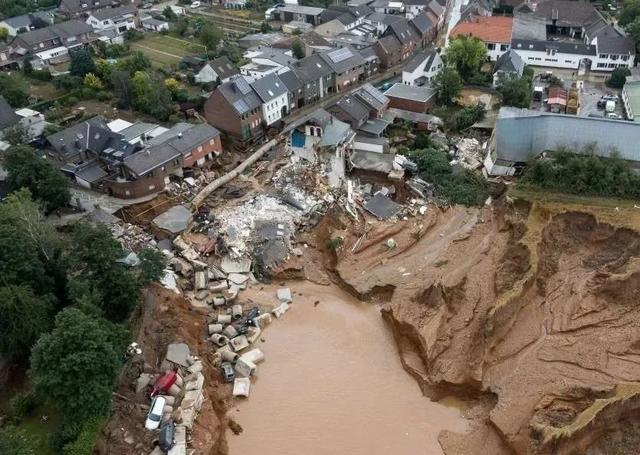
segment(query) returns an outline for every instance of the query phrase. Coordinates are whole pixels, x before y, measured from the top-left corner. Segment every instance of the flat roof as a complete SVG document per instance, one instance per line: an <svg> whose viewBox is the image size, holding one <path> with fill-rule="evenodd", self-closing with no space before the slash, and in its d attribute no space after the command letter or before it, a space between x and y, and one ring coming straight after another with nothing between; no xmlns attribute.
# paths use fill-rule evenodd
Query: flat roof
<svg viewBox="0 0 640 455"><path fill-rule="evenodd" d="M628 97L628 101L631 109L631 113L635 119L636 118L640 117L640 81L634 81L632 82L627 82L624 87L624 91Z"/></svg>
<svg viewBox="0 0 640 455"><path fill-rule="evenodd" d="M310 15L314 16L319 15L324 11L324 8L296 5L285 5L276 9L276 11L280 11Z"/></svg>
<svg viewBox="0 0 640 455"><path fill-rule="evenodd" d="M388 97L407 99L425 102L432 98L435 94L434 90L427 87L411 86L401 83L397 83L383 93Z"/></svg>

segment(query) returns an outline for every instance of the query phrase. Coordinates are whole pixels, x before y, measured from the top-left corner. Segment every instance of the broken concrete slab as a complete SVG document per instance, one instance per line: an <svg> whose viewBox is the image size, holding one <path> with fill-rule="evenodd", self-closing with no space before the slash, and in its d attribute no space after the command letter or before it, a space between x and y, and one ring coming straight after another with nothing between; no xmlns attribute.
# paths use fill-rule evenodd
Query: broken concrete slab
<svg viewBox="0 0 640 455"><path fill-rule="evenodd" d="M145 389L150 383L153 379L154 375L147 373L141 373L139 377L137 378L136 383L136 393L139 393Z"/></svg>
<svg viewBox="0 0 640 455"><path fill-rule="evenodd" d="M236 304L232 306L232 319L235 320L242 318L242 312L243 314L242 305L238 304Z"/></svg>
<svg viewBox="0 0 640 455"><path fill-rule="evenodd" d="M221 334L213 334L209 339L215 344L219 346L223 346L227 345L228 341L227 337Z"/></svg>
<svg viewBox="0 0 640 455"><path fill-rule="evenodd" d="M233 393L232 391L233 396L239 396L248 397L249 395L251 384L250 379L246 378L237 378L234 380Z"/></svg>
<svg viewBox="0 0 640 455"><path fill-rule="evenodd" d="M194 407L196 411L200 411L204 398L201 388L197 390L186 391L184 397L181 403L181 407L183 411Z"/></svg>
<svg viewBox="0 0 640 455"><path fill-rule="evenodd" d="M228 326L224 328L222 332L223 334L224 335L230 339L234 338L238 335L238 331L236 329L233 325L228 325Z"/></svg>
<svg viewBox="0 0 640 455"><path fill-rule="evenodd" d="M153 223L155 226L172 234L178 234L186 229L192 218L192 213L190 209L182 205L176 205L160 215L153 219Z"/></svg>
<svg viewBox="0 0 640 455"><path fill-rule="evenodd" d="M229 281L239 286L243 285L244 284L248 281L249 277L246 275L241 274L237 273L232 273L227 276Z"/></svg>
<svg viewBox="0 0 640 455"><path fill-rule="evenodd" d="M224 272L228 274L235 273L249 273L251 269L251 259L247 258L233 259L229 256L224 256L221 262L220 267Z"/></svg>
<svg viewBox="0 0 640 455"><path fill-rule="evenodd" d="M279 302L288 304L292 302L292 294L290 289L288 288L281 288L277 290L277 298Z"/></svg>
<svg viewBox="0 0 640 455"><path fill-rule="evenodd" d="M222 324L216 324L218 323L214 324L210 324L208 325L208 329L209 335L217 334L222 333L223 329L224 328Z"/></svg>
<svg viewBox="0 0 640 455"><path fill-rule="evenodd" d="M257 365L263 361L264 361L265 357L264 353L259 349L255 348L243 354L242 354L241 358L249 361Z"/></svg>
<svg viewBox="0 0 640 455"><path fill-rule="evenodd" d="M198 372L196 375L196 379L192 381L187 382L185 385L185 391L202 390L202 389L204 385L204 376L202 373Z"/></svg>
<svg viewBox="0 0 640 455"><path fill-rule="evenodd" d="M277 318L279 318L283 316L285 312L289 310L289 306L288 304L283 302L282 304L272 310L272 314Z"/></svg>
<svg viewBox="0 0 640 455"><path fill-rule="evenodd" d="M264 329L264 328L272 323L272 317L270 313L264 313L254 318L255 325L256 324L260 329Z"/></svg>
<svg viewBox="0 0 640 455"><path fill-rule="evenodd" d="M388 197L381 194L377 194L364 204L364 208L379 219L386 220L398 214L402 209L402 205L396 203Z"/></svg>
<svg viewBox="0 0 640 455"><path fill-rule="evenodd" d="M248 347L249 343L245 335L240 335L230 340L229 343L234 351L238 352Z"/></svg>
<svg viewBox="0 0 640 455"><path fill-rule="evenodd" d="M172 243L169 239L165 239L158 241L157 247L160 251L165 252L173 252L174 248L173 244Z"/></svg>
<svg viewBox="0 0 640 455"><path fill-rule="evenodd" d="M243 378L247 378L254 374L256 370L256 365L252 362L248 360L241 358L237 360L234 369L237 377Z"/></svg>
<svg viewBox="0 0 640 455"><path fill-rule="evenodd" d="M257 341L260 336L262 331L259 327L248 327L246 332L245 335L247 339L250 344L253 344Z"/></svg>
<svg viewBox="0 0 640 455"><path fill-rule="evenodd" d="M197 361L187 368L187 371L190 373L195 373L203 371L203 365L201 361Z"/></svg>
<svg viewBox="0 0 640 455"><path fill-rule="evenodd" d="M187 360L190 355L190 350L187 344L183 343L173 343L168 346L167 350L166 359L171 362L177 364L188 368L189 364Z"/></svg>
<svg viewBox="0 0 640 455"><path fill-rule="evenodd" d="M205 272L204 271L200 271L195 273L194 278L194 286L196 290L200 290L208 288L207 287L207 277Z"/></svg>

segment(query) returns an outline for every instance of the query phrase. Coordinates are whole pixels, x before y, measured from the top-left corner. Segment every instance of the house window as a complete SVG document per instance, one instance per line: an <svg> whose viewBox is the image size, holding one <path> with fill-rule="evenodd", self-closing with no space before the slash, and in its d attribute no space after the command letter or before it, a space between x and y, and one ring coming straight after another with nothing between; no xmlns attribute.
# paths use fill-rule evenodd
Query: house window
<svg viewBox="0 0 640 455"><path fill-rule="evenodd" d="M618 60L619 56L617 55L612 54L611 56L611 60Z"/></svg>
<svg viewBox="0 0 640 455"><path fill-rule="evenodd" d="M600 53L599 58L604 59L606 59L610 56L607 54L601 54Z"/></svg>
<svg viewBox="0 0 640 455"><path fill-rule="evenodd" d="M616 64L610 63L609 65L608 63L608 68L615 68L616 66Z"/></svg>
<svg viewBox="0 0 640 455"><path fill-rule="evenodd" d="M621 59L624 61L628 61L629 57L630 56L624 55L620 57L622 58Z"/></svg>
<svg viewBox="0 0 640 455"><path fill-rule="evenodd" d="M214 139L210 139L209 141L209 145L214 145L215 141Z"/></svg>
<svg viewBox="0 0 640 455"><path fill-rule="evenodd" d="M202 146L198 146L198 152L202 152L203 148Z"/></svg>
<svg viewBox="0 0 640 455"><path fill-rule="evenodd" d="M501 51L505 51L508 50L509 46L508 44L501 44L500 49Z"/></svg>
<svg viewBox="0 0 640 455"><path fill-rule="evenodd" d="M599 68L606 68L606 64L602 63L598 63L597 66Z"/></svg>

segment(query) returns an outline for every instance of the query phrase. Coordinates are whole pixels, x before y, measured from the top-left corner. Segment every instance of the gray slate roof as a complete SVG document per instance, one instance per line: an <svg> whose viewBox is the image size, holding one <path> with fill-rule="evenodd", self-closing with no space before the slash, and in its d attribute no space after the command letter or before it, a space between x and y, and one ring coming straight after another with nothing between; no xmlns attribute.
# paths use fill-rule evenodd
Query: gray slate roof
<svg viewBox="0 0 640 455"><path fill-rule="evenodd" d="M133 5L124 5L119 7L113 8L105 8L92 13L91 15L100 20L105 20L112 19L129 14L134 14L138 12L137 8Z"/></svg>
<svg viewBox="0 0 640 455"><path fill-rule="evenodd" d="M162 165L180 157L182 154L172 147L166 144L150 147L135 154L131 155L124 160L124 165L139 177Z"/></svg>
<svg viewBox="0 0 640 455"><path fill-rule="evenodd" d="M413 58L407 64L402 70L409 72L414 72L426 59L427 61L425 68L430 68L432 62L438 53L434 50L429 50L431 51L426 51L415 54Z"/></svg>
<svg viewBox="0 0 640 455"><path fill-rule="evenodd" d="M409 44L412 40L413 42L420 41L416 33L405 18L403 20L392 23L389 27L393 32L398 40L403 44Z"/></svg>
<svg viewBox="0 0 640 455"><path fill-rule="evenodd" d="M569 0L546 0L539 3L532 15L536 17L542 18L550 24L554 19L557 26L570 26L574 25L580 27L593 21L594 17L597 13L593 5L588 2Z"/></svg>
<svg viewBox="0 0 640 455"><path fill-rule="evenodd" d="M567 147L578 152L582 151L586 146L595 145L595 152L598 156L609 157L615 150L625 159L634 162L640 162L640 123L634 122L559 114L507 107L500 109L495 129L496 153L498 159L515 162L525 162L545 151L557 150L562 147Z"/></svg>
<svg viewBox="0 0 640 455"><path fill-rule="evenodd" d="M277 75L272 73L254 81L251 85L260 98L264 103L268 102L288 92L287 87Z"/></svg>
<svg viewBox="0 0 640 455"><path fill-rule="evenodd" d="M334 50L320 54L321 58L326 62L333 71L339 74L357 67L364 64L364 59L355 49L349 46L345 46Z"/></svg>
<svg viewBox="0 0 640 455"><path fill-rule="evenodd" d="M45 41L52 40L57 38L64 40L69 37L76 36L87 33L89 33L94 29L84 22L76 20L72 20L62 23L56 24L43 28L30 31L25 33L20 34L15 38L23 41L30 46L33 46Z"/></svg>
<svg viewBox="0 0 640 455"><path fill-rule="evenodd" d="M296 74L293 70L288 70L278 74L279 77L285 85L290 92L295 92L303 87L302 83Z"/></svg>
<svg viewBox="0 0 640 455"><path fill-rule="evenodd" d="M47 140L53 150L62 155L66 155L90 151L100 155L106 150L111 149L116 152L120 152L118 157L124 157L132 153L136 148L127 142L121 134L113 132L109 129L104 118L97 116L79 123L47 137Z"/></svg>
<svg viewBox="0 0 640 455"><path fill-rule="evenodd" d="M330 66L317 54L313 54L298 61L291 66L294 70L302 82L305 83L316 81L320 78L334 73Z"/></svg>
<svg viewBox="0 0 640 455"><path fill-rule="evenodd" d="M13 126L20 121L20 117L16 114L15 114L14 110L2 96L0 96L0 131Z"/></svg>
<svg viewBox="0 0 640 455"><path fill-rule="evenodd" d="M635 55L636 51L635 44L631 38L624 36L613 27L608 24L600 22L591 26L589 31L587 29L587 35L591 41L597 38L597 45L598 53L628 55Z"/></svg>
<svg viewBox="0 0 640 455"><path fill-rule="evenodd" d="M380 110L385 107L389 103L389 99L377 89L369 83L365 83L365 84L355 91L354 94L359 100L372 109L376 110Z"/></svg>
<svg viewBox="0 0 640 455"><path fill-rule="evenodd" d="M431 21L426 14L422 13L415 16L410 22L418 31L421 35L425 34L436 25L431 22Z"/></svg>
<svg viewBox="0 0 640 455"><path fill-rule="evenodd" d="M367 16L367 20L373 23L381 23L387 25L403 20L403 16L399 15L395 15L374 12Z"/></svg>
<svg viewBox="0 0 640 455"><path fill-rule="evenodd" d="M226 56L222 56L211 61L209 64L221 80L239 74L239 71L231 62Z"/></svg>
<svg viewBox="0 0 640 455"><path fill-rule="evenodd" d="M218 89L222 95L234 109L238 115L243 115L254 109L261 107L262 103L257 95L243 76L235 76L229 81L219 86Z"/></svg>
<svg viewBox="0 0 640 455"><path fill-rule="evenodd" d="M355 96L347 95L342 97L329 108L332 111L337 108L343 112L355 122L360 124L369 117L369 107Z"/></svg>
<svg viewBox="0 0 640 455"><path fill-rule="evenodd" d="M511 73L517 73L518 75L522 75L525 67L525 63L518 53L511 49L509 51L503 54L498 58L494 67L494 73L498 71L506 72Z"/></svg>
<svg viewBox="0 0 640 455"><path fill-rule="evenodd" d="M388 97L392 97L425 102L435 96L435 90L428 87L411 86L400 83L396 83L384 93Z"/></svg>

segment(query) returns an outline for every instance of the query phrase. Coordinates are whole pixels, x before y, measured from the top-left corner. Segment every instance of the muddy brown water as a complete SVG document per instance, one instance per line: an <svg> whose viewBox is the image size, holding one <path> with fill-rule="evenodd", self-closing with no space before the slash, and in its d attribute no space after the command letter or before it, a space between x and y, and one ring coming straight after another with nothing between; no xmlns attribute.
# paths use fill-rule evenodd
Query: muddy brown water
<svg viewBox="0 0 640 455"><path fill-rule="evenodd" d="M250 397L238 403L229 413L245 429L241 435L227 435L231 455L263 454L346 455L438 455L443 453L437 441L437 434L444 429L463 433L467 427L458 409L433 402L423 396L417 384L402 368L394 339L382 319L378 308L358 301L337 289L299 282L290 284L291 289L304 295L295 295L292 309L263 332L264 343L258 343L266 357L253 381ZM267 287L260 291L247 291L255 302L266 303L275 301L275 287Z"/></svg>

